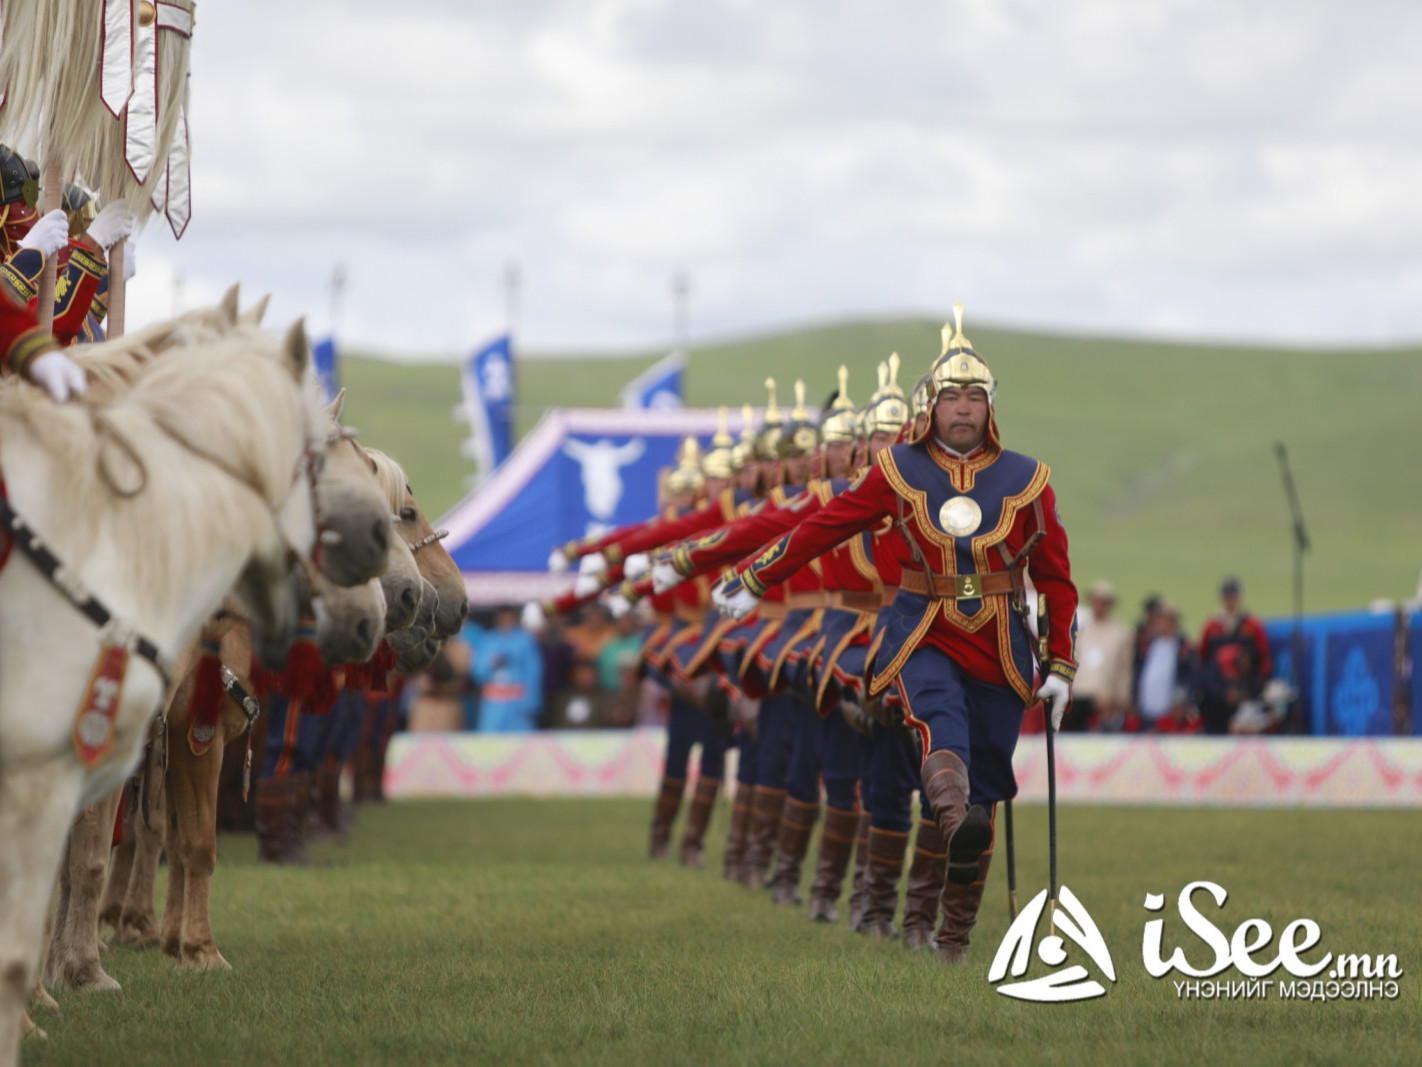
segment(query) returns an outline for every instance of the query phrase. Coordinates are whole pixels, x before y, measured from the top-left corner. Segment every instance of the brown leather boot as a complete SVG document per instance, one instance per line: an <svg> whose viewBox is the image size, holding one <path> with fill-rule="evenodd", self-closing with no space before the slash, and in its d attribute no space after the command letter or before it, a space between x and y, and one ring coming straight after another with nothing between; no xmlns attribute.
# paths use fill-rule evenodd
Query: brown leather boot
<svg viewBox="0 0 1422 1067"><path fill-rule="evenodd" d="M685 780L663 777L659 794L654 810L654 816L651 828L650 855L653 859L665 858L668 854L672 827L681 803L685 784Z"/></svg>
<svg viewBox="0 0 1422 1067"><path fill-rule="evenodd" d="M868 857L868 837L872 815L866 811L860 811L855 838L855 867L849 903L850 928L857 933L861 930L864 910L866 904L865 885Z"/></svg>
<svg viewBox="0 0 1422 1067"><path fill-rule="evenodd" d="M948 750L938 750L930 753L921 766L921 780L937 822L942 840L947 843L947 881L962 885L973 883L978 873L978 859L992 844L991 814L981 805L969 805L969 784L967 767L957 755Z"/></svg>
<svg viewBox="0 0 1422 1067"><path fill-rule="evenodd" d="M256 826L259 848L259 861L281 865L307 866L309 862L305 847L304 832L309 801L310 777L309 773L290 773L262 779L257 787Z"/></svg>
<svg viewBox="0 0 1422 1067"><path fill-rule="evenodd" d="M751 814L747 837L747 848L744 856L741 882L749 888L758 889L764 885L771 856L776 840L786 799L786 790L756 786L752 796Z"/></svg>
<svg viewBox="0 0 1422 1067"><path fill-rule="evenodd" d="M341 767L332 759L325 762L316 773L312 828L318 832L310 837L314 841L318 835L333 835L342 840L348 839L349 813L340 798Z"/></svg>
<svg viewBox="0 0 1422 1067"><path fill-rule="evenodd" d="M353 773L353 802L358 805L366 802L370 797L370 770L372 758L372 749L368 742L362 741L358 746L354 754L352 763Z"/></svg>
<svg viewBox="0 0 1422 1067"><path fill-rule="evenodd" d="M737 883L742 877L744 857L747 845L747 836L751 813L753 786L737 781L728 835L723 859L723 879Z"/></svg>
<svg viewBox="0 0 1422 1067"><path fill-rule="evenodd" d="M965 885L945 882L941 897L942 919L934 944L939 959L946 963L959 964L965 962L970 932L975 923L983 895L993 851L991 847L979 857L977 876L973 882Z"/></svg>
<svg viewBox="0 0 1422 1067"><path fill-rule="evenodd" d="M865 877L866 902L859 932L875 938L895 938L899 934L893 922L898 902L898 884L908 843L908 834L871 827L868 840L868 861Z"/></svg>
<svg viewBox="0 0 1422 1067"><path fill-rule="evenodd" d="M681 848L681 864L698 869L704 866L703 841L720 790L721 780L702 776L697 780L690 805Z"/></svg>
<svg viewBox="0 0 1422 1067"><path fill-rule="evenodd" d="M815 877L810 887L809 917L812 921L836 922L839 916L837 902L842 890L845 875L854 846L859 822L859 813L826 807L825 820L820 842Z"/></svg>
<svg viewBox="0 0 1422 1067"><path fill-rule="evenodd" d="M908 873L903 925L903 939L910 949L917 950L929 947L934 942L934 926L937 919L939 902L946 880L946 853L937 823L929 819L922 819L919 824L913 859Z"/></svg>
<svg viewBox="0 0 1422 1067"><path fill-rule="evenodd" d="M803 902L798 891L803 863L819 812L819 803L810 804L791 798L787 798L781 822L775 860L775 869L770 882L773 903L780 905L798 905Z"/></svg>

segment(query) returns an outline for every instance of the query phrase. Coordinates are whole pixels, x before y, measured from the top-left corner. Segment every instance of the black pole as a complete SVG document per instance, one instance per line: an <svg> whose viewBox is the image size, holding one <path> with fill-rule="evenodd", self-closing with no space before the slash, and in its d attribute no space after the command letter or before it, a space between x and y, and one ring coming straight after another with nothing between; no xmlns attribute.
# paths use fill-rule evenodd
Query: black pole
<svg viewBox="0 0 1422 1067"><path fill-rule="evenodd" d="M1302 710L1302 680L1304 644L1303 636L1304 586L1303 556L1311 548L1285 444L1277 441L1275 446L1285 493L1290 509L1293 528L1293 618L1291 680L1295 696L1291 712L1290 732L1303 733Z"/></svg>
<svg viewBox="0 0 1422 1067"><path fill-rule="evenodd" d="M1015 855L1015 846L1012 799L1004 801L1007 875L1007 881L1009 900L1010 919L1015 920L1018 914L1016 880Z"/></svg>

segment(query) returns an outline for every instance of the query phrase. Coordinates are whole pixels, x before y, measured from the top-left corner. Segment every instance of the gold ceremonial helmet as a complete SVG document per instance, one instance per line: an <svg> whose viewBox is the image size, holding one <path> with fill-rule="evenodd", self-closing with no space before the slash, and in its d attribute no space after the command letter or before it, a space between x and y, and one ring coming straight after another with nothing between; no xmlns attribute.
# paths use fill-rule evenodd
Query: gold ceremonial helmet
<svg viewBox="0 0 1422 1067"><path fill-rule="evenodd" d="M803 380L797 380L795 384L796 404L790 415L790 420L778 442L778 453L781 458L811 454L819 445L819 431L812 421L809 411L805 406L805 386Z"/></svg>
<svg viewBox="0 0 1422 1067"><path fill-rule="evenodd" d="M995 404L996 381L986 363L976 352L962 330L963 308L961 302L954 302L954 321L952 325L945 324L942 331L943 351L931 370L931 394L935 398L940 391L949 388L965 389L976 386L984 389L990 406Z"/></svg>
<svg viewBox="0 0 1422 1067"><path fill-rule="evenodd" d="M783 416L776 402L776 384L774 378L767 378L764 385L768 391L768 402L766 407L762 426L756 439L755 452L759 459L775 459L779 454L780 442L784 432L784 423Z"/></svg>
<svg viewBox="0 0 1422 1067"><path fill-rule="evenodd" d="M838 392L829 412L822 421L821 434L825 443L838 442L854 442L857 438L857 425L856 408L847 391L848 377L848 368L842 364L838 370Z"/></svg>
<svg viewBox="0 0 1422 1067"><path fill-rule="evenodd" d="M738 468L735 456L737 446L735 441L728 432L728 410L724 406L719 409L718 418L718 429L711 442L711 448L702 459L701 470L706 477L730 479Z"/></svg>
<svg viewBox="0 0 1422 1067"><path fill-rule="evenodd" d="M925 374L915 385L912 392L912 412L914 417L928 413L932 407L932 374Z"/></svg>
<svg viewBox="0 0 1422 1067"><path fill-rule="evenodd" d="M683 440L678 456L678 465L669 475L667 481L667 491L676 494L700 491L705 482L700 467L700 446L694 437L687 437Z"/></svg>
<svg viewBox="0 0 1422 1067"><path fill-rule="evenodd" d="M880 386L866 407L864 415L864 434L866 438L877 432L883 432L897 436L910 419L908 403L897 380L901 360L895 351L886 362L879 363Z"/></svg>
<svg viewBox="0 0 1422 1067"><path fill-rule="evenodd" d="M742 468L755 457L755 445L757 436L754 426L753 408L747 404L742 407L743 425L740 438L733 448L733 465L738 470Z"/></svg>

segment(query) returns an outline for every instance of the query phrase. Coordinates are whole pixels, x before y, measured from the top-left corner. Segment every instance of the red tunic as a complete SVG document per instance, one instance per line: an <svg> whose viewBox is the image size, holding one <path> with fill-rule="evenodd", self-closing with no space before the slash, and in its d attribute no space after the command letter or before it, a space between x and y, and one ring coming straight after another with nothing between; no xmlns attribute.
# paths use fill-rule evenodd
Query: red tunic
<svg viewBox="0 0 1422 1067"><path fill-rule="evenodd" d="M913 499L900 495L911 490L896 472L897 489L885 471L884 455L860 479L744 568L746 587L757 593L790 577L805 564L852 535L898 515L902 499L905 524L936 574L956 574L954 542L915 509ZM1052 670L1070 679L1075 675L1074 620L1078 597L1070 576L1067 536L1058 519L1055 498L1042 467L1040 490L1034 490L1042 508L1018 507L1003 514L1004 527L991 535L1014 554L1036 533L1040 513L1044 536L1029 556L1028 571L1037 590L1047 598L1050 628L1048 653ZM991 597L973 617L963 616L949 600L931 602L915 644L929 643L941 649L973 677L986 682L1013 686L1027 699L1031 681L1020 677L1003 645L1007 634L1006 597ZM958 460L932 444L933 460L956 485L969 485L973 474L995 462L995 453ZM983 573L994 567L985 551Z"/></svg>

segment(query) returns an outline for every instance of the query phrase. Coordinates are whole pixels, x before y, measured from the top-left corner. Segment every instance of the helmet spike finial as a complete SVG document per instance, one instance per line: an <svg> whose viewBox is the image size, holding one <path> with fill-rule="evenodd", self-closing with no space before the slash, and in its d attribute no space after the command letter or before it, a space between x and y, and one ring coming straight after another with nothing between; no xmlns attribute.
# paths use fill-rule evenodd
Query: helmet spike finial
<svg viewBox="0 0 1422 1067"><path fill-rule="evenodd" d="M888 376L888 383L898 389L897 381L900 364L900 358L897 352L892 352L887 362Z"/></svg>
<svg viewBox="0 0 1422 1067"><path fill-rule="evenodd" d="M889 371L888 364L884 361L880 361L878 365L878 392L882 392L888 382L888 377Z"/></svg>

